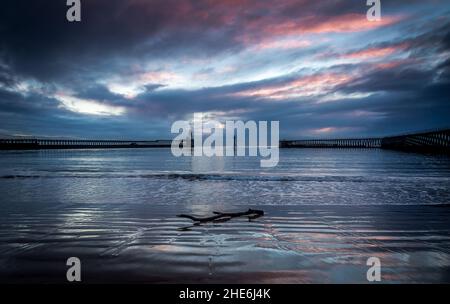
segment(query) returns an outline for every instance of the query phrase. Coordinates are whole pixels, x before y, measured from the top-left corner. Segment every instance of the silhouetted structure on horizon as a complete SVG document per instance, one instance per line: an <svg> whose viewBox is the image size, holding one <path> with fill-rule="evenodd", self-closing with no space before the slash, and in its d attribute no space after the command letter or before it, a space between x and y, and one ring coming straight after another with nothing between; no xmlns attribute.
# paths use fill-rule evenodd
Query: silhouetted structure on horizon
<svg viewBox="0 0 450 304"><path fill-rule="evenodd" d="M381 143L381 148L386 149L390 149L408 151L420 152L441 153L445 153L450 154L450 128L445 130L441 130L417 133L398 136L386 137L382 138Z"/></svg>
<svg viewBox="0 0 450 304"><path fill-rule="evenodd" d="M352 139L319 139L297 140L286 140L280 141L280 147L283 148L381 148L381 138L354 138Z"/></svg>
<svg viewBox="0 0 450 304"><path fill-rule="evenodd" d="M390 149L415 152L442 153L450 154L450 129L439 130L431 131L379 138L316 139L296 140L280 140L280 148L373 148ZM26 150L49 149L91 149L114 148L166 148L171 147L172 140L135 141L125 140L89 140L55 139L0 139L0 150Z"/></svg>
<svg viewBox="0 0 450 304"><path fill-rule="evenodd" d="M140 141L120 140L80 140L58 139L0 139L0 150L13 150L17 149L21 150L44 149L90 149L113 148L137 148L160 147L170 147L172 141L168 140Z"/></svg>

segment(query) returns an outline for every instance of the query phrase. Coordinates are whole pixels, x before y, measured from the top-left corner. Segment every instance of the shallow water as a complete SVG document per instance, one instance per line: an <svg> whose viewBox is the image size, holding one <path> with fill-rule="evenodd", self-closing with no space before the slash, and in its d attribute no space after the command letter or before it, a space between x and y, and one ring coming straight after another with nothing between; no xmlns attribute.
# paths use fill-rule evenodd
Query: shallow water
<svg viewBox="0 0 450 304"><path fill-rule="evenodd" d="M280 151L280 163L276 168L261 169L257 158L232 157L216 158L174 158L168 149L118 149L112 150L37 151L0 152L0 281L15 281L64 282L67 268L64 261L74 255L82 260L82 281L87 282L247 282L291 283L304 282L366 282L366 260L373 255L382 259L382 282L450 282L450 183L450 158L377 150L327 149L285 149ZM181 212L207 217L214 211L243 211L249 208L262 209L267 215L252 221L238 217L223 223L210 223L183 231L179 229L191 224L189 220L176 217Z"/></svg>

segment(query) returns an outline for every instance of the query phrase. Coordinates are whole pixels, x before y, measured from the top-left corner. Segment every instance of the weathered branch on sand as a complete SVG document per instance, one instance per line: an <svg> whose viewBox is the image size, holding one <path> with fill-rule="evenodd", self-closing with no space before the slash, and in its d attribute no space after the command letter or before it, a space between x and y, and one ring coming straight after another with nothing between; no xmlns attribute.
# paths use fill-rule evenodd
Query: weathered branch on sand
<svg viewBox="0 0 450 304"><path fill-rule="evenodd" d="M246 216L250 219L248 220L255 219L264 215L264 211L261 210L249 209L247 211L243 212L230 213L218 212L212 212L216 215L208 217L206 217L200 218L202 217L197 217L185 214L180 214L176 216L179 217L186 218L190 219L196 223L193 224L197 224L209 222L221 222L230 220L232 218L237 217Z"/></svg>

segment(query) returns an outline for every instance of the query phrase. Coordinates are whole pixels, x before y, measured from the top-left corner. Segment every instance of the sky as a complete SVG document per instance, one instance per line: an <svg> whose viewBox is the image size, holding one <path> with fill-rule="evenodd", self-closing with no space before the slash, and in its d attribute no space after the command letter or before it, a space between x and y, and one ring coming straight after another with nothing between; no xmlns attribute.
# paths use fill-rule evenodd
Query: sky
<svg viewBox="0 0 450 304"><path fill-rule="evenodd" d="M381 1L381 21L367 21L366 14L368 7L365 0L175 0L81 0L81 22L68 22L66 18L66 0L5 0L0 3L0 137L16 137L108 139L169 139L175 136L169 132L175 120L190 120L194 113L202 112L205 117L221 121L231 120L280 121L280 139L384 136L450 126L450 1Z"/></svg>

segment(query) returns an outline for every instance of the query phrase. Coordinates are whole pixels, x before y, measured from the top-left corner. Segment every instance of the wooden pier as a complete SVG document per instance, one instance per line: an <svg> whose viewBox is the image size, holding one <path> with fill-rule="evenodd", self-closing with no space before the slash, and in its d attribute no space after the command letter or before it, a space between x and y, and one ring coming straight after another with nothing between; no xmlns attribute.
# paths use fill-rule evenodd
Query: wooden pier
<svg viewBox="0 0 450 304"><path fill-rule="evenodd" d="M385 149L393 149L398 150L419 152L442 153L450 154L450 129L443 130L437 130L425 132L388 137L383 138L381 142L381 147Z"/></svg>
<svg viewBox="0 0 450 304"><path fill-rule="evenodd" d="M122 148L147 148L152 147L156 148L165 147L170 147L172 141L168 140L140 141L110 140L75 140L53 139L0 139L0 150L13 150L52 149L87 149Z"/></svg>
<svg viewBox="0 0 450 304"><path fill-rule="evenodd" d="M280 141L280 147L283 148L381 148L381 138L360 138L358 139L323 139L301 140L288 140Z"/></svg>
<svg viewBox="0 0 450 304"><path fill-rule="evenodd" d="M371 138L353 138L331 139L281 140L279 144L280 148L361 148L370 149L374 148L389 149L418 152L443 153L450 154L450 129L438 130L387 137ZM170 148L172 140L155 140L151 141L139 140L135 141L129 140L86 140L64 139L0 139L0 150L27 150L50 149L93 149L116 148Z"/></svg>

